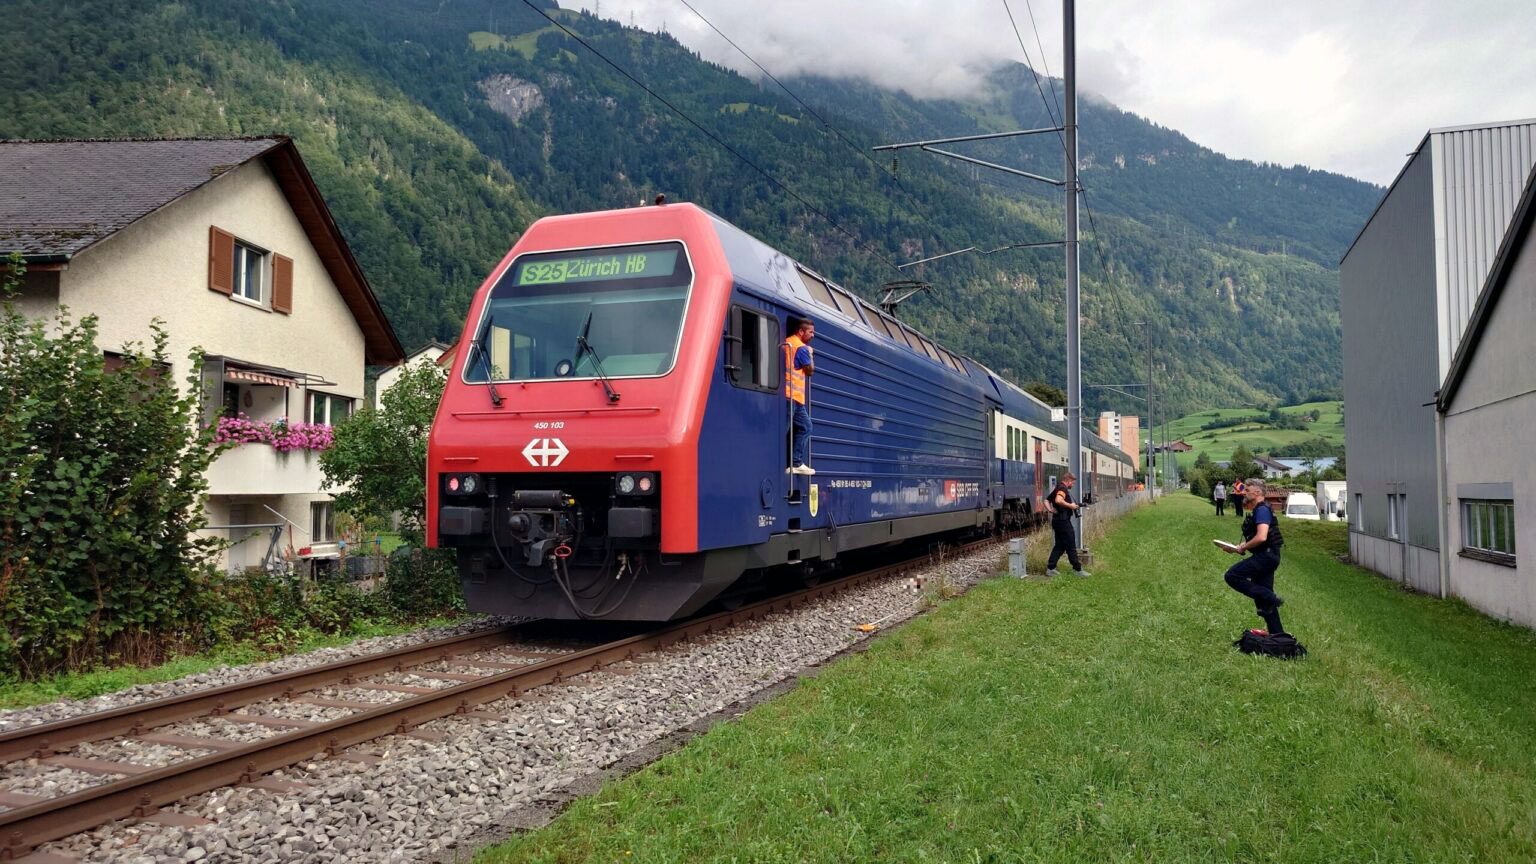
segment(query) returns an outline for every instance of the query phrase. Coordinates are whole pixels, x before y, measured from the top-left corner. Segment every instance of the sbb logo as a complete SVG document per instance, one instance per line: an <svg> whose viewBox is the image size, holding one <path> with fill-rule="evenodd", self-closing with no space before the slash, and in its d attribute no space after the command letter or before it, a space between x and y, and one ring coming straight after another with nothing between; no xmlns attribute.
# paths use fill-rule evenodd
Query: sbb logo
<svg viewBox="0 0 1536 864"><path fill-rule="evenodd" d="M534 438L523 448L522 453L533 467L554 467L560 464L570 451L559 438Z"/></svg>

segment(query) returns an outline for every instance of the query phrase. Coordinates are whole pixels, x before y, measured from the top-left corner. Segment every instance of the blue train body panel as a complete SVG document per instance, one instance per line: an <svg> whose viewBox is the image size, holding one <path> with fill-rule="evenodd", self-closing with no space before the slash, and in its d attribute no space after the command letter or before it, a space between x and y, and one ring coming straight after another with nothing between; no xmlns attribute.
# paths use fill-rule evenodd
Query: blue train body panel
<svg viewBox="0 0 1536 864"><path fill-rule="evenodd" d="M963 373L876 330L864 312L848 313L815 301L793 260L717 218L715 223L733 275L732 304L773 317L781 341L787 318L804 315L816 321L815 372L809 383L809 405L813 423L811 462L818 472L810 478L786 474L790 403L781 387L770 392L733 385L722 350L708 398L699 438L699 549L713 549L760 544L777 534L956 511L984 510L1023 500L1038 510L1039 489L1034 462L993 458L989 415L994 409L1065 436L1064 424L1052 422L1048 409L977 363L963 360ZM1095 452L1114 453L1113 448L1085 432L1084 444ZM1094 478L1085 475L1079 489L1091 492ZM792 504L788 497L798 490L802 504ZM782 354L776 350L772 358L782 367Z"/></svg>

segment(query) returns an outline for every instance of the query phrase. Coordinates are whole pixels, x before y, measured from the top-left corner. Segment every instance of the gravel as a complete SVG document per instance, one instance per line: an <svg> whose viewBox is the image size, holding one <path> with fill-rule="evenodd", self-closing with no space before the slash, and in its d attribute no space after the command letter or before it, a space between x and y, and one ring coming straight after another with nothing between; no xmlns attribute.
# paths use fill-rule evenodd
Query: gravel
<svg viewBox="0 0 1536 864"><path fill-rule="evenodd" d="M108 775L99 775L46 764L36 759L28 759L6 764L0 772L0 784L6 791L43 797L55 797L70 794L110 782L115 778Z"/></svg>
<svg viewBox="0 0 1536 864"><path fill-rule="evenodd" d="M365 744L360 750L385 756L383 764L368 765L342 760L317 760L296 766L280 776L310 785L306 791L278 794L243 788L217 790L177 805L183 811L216 822L184 829L151 823L117 823L46 846L46 850L88 861L173 862L196 860L239 862L317 861L401 862L454 854L455 845L508 822L515 813L693 723L835 655L870 635L855 628L878 620L880 631L912 616L928 604L901 579L891 579L598 672L480 707L505 719L443 718L422 727L447 735L440 743L393 735ZM925 569L926 585L935 594L964 588L998 570L998 552L993 547ZM242 710L298 710L317 719L334 710L282 702Z"/></svg>
<svg viewBox="0 0 1536 864"><path fill-rule="evenodd" d="M0 732L140 703L179 694L231 684L273 674L282 673L450 637L512 622L516 619L477 616L450 627L426 628L393 636L364 639L342 646L326 648L265 662L232 667L224 666L171 681L140 685L87 700L57 702L0 712Z"/></svg>

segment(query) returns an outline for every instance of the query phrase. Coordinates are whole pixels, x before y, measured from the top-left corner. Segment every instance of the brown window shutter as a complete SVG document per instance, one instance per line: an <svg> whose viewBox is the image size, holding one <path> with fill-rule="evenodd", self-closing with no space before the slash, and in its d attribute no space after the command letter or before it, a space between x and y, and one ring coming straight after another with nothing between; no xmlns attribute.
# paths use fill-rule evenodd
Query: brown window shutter
<svg viewBox="0 0 1536 864"><path fill-rule="evenodd" d="M290 315L292 310L293 264L292 259L273 252L272 259L273 289L272 300L272 310L278 312Z"/></svg>
<svg viewBox="0 0 1536 864"><path fill-rule="evenodd" d="M210 226L209 279L209 289L227 295L232 294L233 274L234 240L233 235L214 226Z"/></svg>

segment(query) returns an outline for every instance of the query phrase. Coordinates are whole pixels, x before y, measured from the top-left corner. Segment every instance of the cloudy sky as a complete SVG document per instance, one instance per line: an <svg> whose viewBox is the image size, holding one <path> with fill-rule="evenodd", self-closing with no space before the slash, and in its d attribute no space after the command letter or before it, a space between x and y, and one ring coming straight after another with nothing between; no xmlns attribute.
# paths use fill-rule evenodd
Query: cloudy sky
<svg viewBox="0 0 1536 864"><path fill-rule="evenodd" d="M1078 6L1080 87L1230 156L1322 168L1384 184L1396 175L1407 152L1428 128L1536 116L1536 0L1087 0ZM974 87L990 67L1022 58L1001 0L688 0L697 9L777 76L813 71L836 76L858 76L921 96L961 96ZM601 0L601 15L653 30L664 28L707 59L756 75L749 63L677 0ZM1047 67L1058 76L1061 69L1060 0L1033 0ZM1031 57L1040 60L1025 0L1009 0ZM599 0L559 0L567 8L594 8Z"/></svg>

